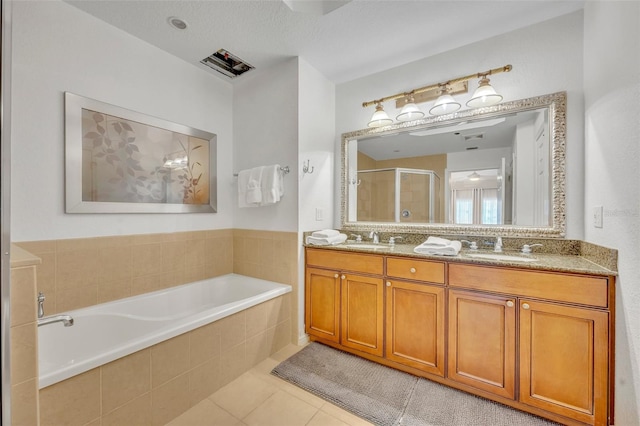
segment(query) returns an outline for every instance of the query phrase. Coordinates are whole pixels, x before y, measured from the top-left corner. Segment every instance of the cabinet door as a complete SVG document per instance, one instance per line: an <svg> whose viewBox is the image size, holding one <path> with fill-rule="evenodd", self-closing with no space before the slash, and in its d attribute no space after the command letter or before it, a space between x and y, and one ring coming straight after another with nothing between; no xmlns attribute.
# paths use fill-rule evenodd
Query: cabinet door
<svg viewBox="0 0 640 426"><path fill-rule="evenodd" d="M308 334L332 341L339 342L340 300L340 275L335 271L307 268L306 272L305 317L305 329Z"/></svg>
<svg viewBox="0 0 640 426"><path fill-rule="evenodd" d="M397 281L386 281L386 347L385 354L386 358L424 371L444 377L444 335L445 331L444 320L444 288L438 286Z"/></svg>
<svg viewBox="0 0 640 426"><path fill-rule="evenodd" d="M379 278L369 277L350 274L342 274L341 298L342 302L341 345L379 356L383 356L383 280Z"/></svg>
<svg viewBox="0 0 640 426"><path fill-rule="evenodd" d="M608 313L585 308L572 307L525 300L520 300L520 402L575 419L585 423L600 425L608 424L607 411L608 401L607 388L608 366Z"/></svg>
<svg viewBox="0 0 640 426"><path fill-rule="evenodd" d="M503 397L515 399L516 312L515 298L500 297L487 294L449 290L448 377L453 380Z"/></svg>

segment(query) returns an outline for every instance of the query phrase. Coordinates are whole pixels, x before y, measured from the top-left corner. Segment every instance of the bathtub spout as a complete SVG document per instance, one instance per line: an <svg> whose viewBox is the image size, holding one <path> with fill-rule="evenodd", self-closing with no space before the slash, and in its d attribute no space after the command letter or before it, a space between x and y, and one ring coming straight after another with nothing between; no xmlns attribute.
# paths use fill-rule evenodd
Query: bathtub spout
<svg viewBox="0 0 640 426"><path fill-rule="evenodd" d="M57 315L53 316L46 317L38 318L38 327L49 324L60 322L66 327L72 326L74 323L74 319L69 315Z"/></svg>

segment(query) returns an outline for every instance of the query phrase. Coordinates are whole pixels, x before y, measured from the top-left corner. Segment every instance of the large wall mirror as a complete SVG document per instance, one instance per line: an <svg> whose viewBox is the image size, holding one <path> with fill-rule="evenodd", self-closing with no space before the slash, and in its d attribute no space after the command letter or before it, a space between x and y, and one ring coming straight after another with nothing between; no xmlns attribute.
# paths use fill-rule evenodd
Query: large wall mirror
<svg viewBox="0 0 640 426"><path fill-rule="evenodd" d="M342 135L342 228L351 231L378 230L387 232L517 236L562 238L565 234L565 161L566 93L562 92L499 104L488 108L468 110L454 114L372 129L359 130Z"/></svg>

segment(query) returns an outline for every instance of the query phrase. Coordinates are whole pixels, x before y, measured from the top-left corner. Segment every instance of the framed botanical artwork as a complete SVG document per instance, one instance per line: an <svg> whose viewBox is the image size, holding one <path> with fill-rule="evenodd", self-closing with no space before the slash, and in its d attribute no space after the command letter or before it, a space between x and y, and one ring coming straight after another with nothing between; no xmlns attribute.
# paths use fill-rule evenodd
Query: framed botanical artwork
<svg viewBox="0 0 640 426"><path fill-rule="evenodd" d="M65 167L66 213L216 213L216 135L211 133L66 92L65 97Z"/></svg>

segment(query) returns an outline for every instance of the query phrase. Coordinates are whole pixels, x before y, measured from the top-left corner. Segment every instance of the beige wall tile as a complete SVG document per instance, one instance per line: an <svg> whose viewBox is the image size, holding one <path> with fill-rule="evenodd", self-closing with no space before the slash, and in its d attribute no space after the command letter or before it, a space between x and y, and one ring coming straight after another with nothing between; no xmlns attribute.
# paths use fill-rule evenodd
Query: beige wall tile
<svg viewBox="0 0 640 426"><path fill-rule="evenodd" d="M264 302L248 309L245 311L246 319L246 337L248 338L265 331L267 327L267 307Z"/></svg>
<svg viewBox="0 0 640 426"><path fill-rule="evenodd" d="M224 351L245 341L246 339L246 315L244 311L241 311L218 321L221 334L221 349Z"/></svg>
<svg viewBox="0 0 640 426"><path fill-rule="evenodd" d="M56 240L56 252L59 253L73 251L92 251L100 248L99 237L91 237L89 238L66 239Z"/></svg>
<svg viewBox="0 0 640 426"><path fill-rule="evenodd" d="M83 287L97 284L97 270L99 262L97 249L88 249L65 251L56 253L56 290Z"/></svg>
<svg viewBox="0 0 640 426"><path fill-rule="evenodd" d="M94 369L84 373L40 390L40 426L83 425L100 417L100 369Z"/></svg>
<svg viewBox="0 0 640 426"><path fill-rule="evenodd" d="M111 412L106 414L102 418L102 426L150 426L152 423L152 396L151 392L149 392L131 401Z"/></svg>
<svg viewBox="0 0 640 426"><path fill-rule="evenodd" d="M189 333L190 359L190 366L194 367L207 361L214 359L220 360L221 346L221 335L219 321L214 322L194 330Z"/></svg>
<svg viewBox="0 0 640 426"><path fill-rule="evenodd" d="M248 368L248 364L246 360L246 345L244 342L236 346L226 350L223 349L221 356L221 367L220 374L222 386L226 385L245 372Z"/></svg>
<svg viewBox="0 0 640 426"><path fill-rule="evenodd" d="M221 366L219 357L216 357L200 365L189 371L189 379L190 405L192 406L207 398L209 396L218 390L222 385L220 371Z"/></svg>
<svg viewBox="0 0 640 426"><path fill-rule="evenodd" d="M150 369L151 361L150 350L146 349L135 353L102 366L102 413L108 413L120 406L150 391L151 387L150 378Z"/></svg>
<svg viewBox="0 0 640 426"><path fill-rule="evenodd" d="M131 281L131 295L133 296L151 292L159 290L164 288L164 274L160 273L138 277L134 277Z"/></svg>
<svg viewBox="0 0 640 426"><path fill-rule="evenodd" d="M152 391L152 425L157 426L164 425L185 411L190 408L189 379L188 375L184 374L168 382Z"/></svg>
<svg viewBox="0 0 640 426"><path fill-rule="evenodd" d="M125 235L121 236L96 237L96 247L99 249L117 247L124 247L129 248L132 244L132 235Z"/></svg>
<svg viewBox="0 0 640 426"><path fill-rule="evenodd" d="M272 327L276 325L281 322L291 318L290 301L290 293L280 297L270 300L265 303L267 314L267 328Z"/></svg>
<svg viewBox="0 0 640 426"><path fill-rule="evenodd" d="M38 411L37 401L38 393L37 382L35 378L34 379L21 383L17 385L11 386L11 424L15 426L37 426L38 418L37 419Z"/></svg>
<svg viewBox="0 0 640 426"><path fill-rule="evenodd" d="M64 312L89 306L95 305L97 302L97 285L93 285L89 286L67 289L58 289L56 292L56 308L57 312Z"/></svg>
<svg viewBox="0 0 640 426"><path fill-rule="evenodd" d="M154 244L136 245L132 246L132 269L133 277L156 274L162 272L162 245L158 243Z"/></svg>
<svg viewBox="0 0 640 426"><path fill-rule="evenodd" d="M46 253L39 255L42 261L42 263L36 267L37 287L37 291L43 292L47 298L45 305L45 311L51 313L55 312L56 270L56 254L52 252L53 253Z"/></svg>
<svg viewBox="0 0 640 426"><path fill-rule="evenodd" d="M209 239L210 238L222 238L233 237L234 233L234 229L217 229L215 230L208 230L204 231L205 233L205 238Z"/></svg>
<svg viewBox="0 0 640 426"><path fill-rule="evenodd" d="M131 278L132 272L132 250L130 246L126 247L112 247L102 248L98 250L98 267L97 274L99 283L127 279Z"/></svg>
<svg viewBox="0 0 640 426"><path fill-rule="evenodd" d="M11 284L10 289L11 295L10 299L11 313L11 326L16 326L35 321L36 317L36 273L36 268L34 266L19 268L11 268Z"/></svg>
<svg viewBox="0 0 640 426"><path fill-rule="evenodd" d="M11 327L11 345L10 349L11 367L11 380L12 384L18 384L27 380L34 379L37 374L37 368L36 323L32 322L21 326Z"/></svg>
<svg viewBox="0 0 640 426"><path fill-rule="evenodd" d="M268 333L270 330L274 330L273 339L271 346L270 353L274 353L284 348L291 343L291 320L287 320L277 325L277 326L271 329L268 329Z"/></svg>
<svg viewBox="0 0 640 426"><path fill-rule="evenodd" d="M199 239L197 240L191 240L186 242L185 249L185 267L188 269L198 267L203 267L206 262L205 243L205 239Z"/></svg>
<svg viewBox="0 0 640 426"><path fill-rule="evenodd" d="M246 346L246 359L248 367L253 367L269 357L270 353L270 344L267 331L264 331L247 339Z"/></svg>
<svg viewBox="0 0 640 426"><path fill-rule="evenodd" d="M199 281L208 278L205 270L205 266L204 266L191 267L193 268L186 267L184 274L184 279L185 283L189 283Z"/></svg>
<svg viewBox="0 0 640 426"><path fill-rule="evenodd" d="M97 303L103 303L124 298L131 296L132 282L131 278L127 277L128 278L119 279L115 281L107 282L102 282L98 284L97 289L98 293L97 298Z"/></svg>
<svg viewBox="0 0 640 426"><path fill-rule="evenodd" d="M31 253L40 257L41 254L46 253L54 253L56 250L56 240L47 240L45 241L31 241L21 242L15 243L19 246Z"/></svg>
<svg viewBox="0 0 640 426"><path fill-rule="evenodd" d="M131 246L150 244L160 243L164 241L163 234L136 234L131 236Z"/></svg>
<svg viewBox="0 0 640 426"><path fill-rule="evenodd" d="M184 270L185 266L186 241L169 241L162 243L162 272L168 272L176 270Z"/></svg>
<svg viewBox="0 0 640 426"><path fill-rule="evenodd" d="M154 389L168 381L185 372L189 369L189 334L184 334L171 339L156 345L151 348L151 380L152 388Z"/></svg>

